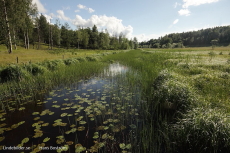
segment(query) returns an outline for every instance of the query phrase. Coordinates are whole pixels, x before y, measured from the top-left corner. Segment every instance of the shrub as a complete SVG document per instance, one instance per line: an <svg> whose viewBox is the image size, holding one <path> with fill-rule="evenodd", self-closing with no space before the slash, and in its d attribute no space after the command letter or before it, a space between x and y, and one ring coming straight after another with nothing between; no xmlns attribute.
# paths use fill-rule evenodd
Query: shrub
<svg viewBox="0 0 230 153"><path fill-rule="evenodd" d="M0 76L2 82L11 81L11 80L18 81L22 80L23 78L28 77L28 73L20 67L16 65L10 65L8 66L1 71Z"/></svg>
<svg viewBox="0 0 230 153"><path fill-rule="evenodd" d="M28 64L30 65L26 65L25 68L27 71L34 75L40 74L44 74L47 70L46 68L40 65L36 64Z"/></svg>
<svg viewBox="0 0 230 153"><path fill-rule="evenodd" d="M176 146L176 150L179 152L187 152L191 153L195 152L206 153L215 152L213 153L222 152L229 152L230 150L230 120L227 114L223 113L223 111L217 109L201 108L194 108L194 109L183 115L183 119L179 120L176 124L172 126L172 131L175 135L170 138L175 138Z"/></svg>

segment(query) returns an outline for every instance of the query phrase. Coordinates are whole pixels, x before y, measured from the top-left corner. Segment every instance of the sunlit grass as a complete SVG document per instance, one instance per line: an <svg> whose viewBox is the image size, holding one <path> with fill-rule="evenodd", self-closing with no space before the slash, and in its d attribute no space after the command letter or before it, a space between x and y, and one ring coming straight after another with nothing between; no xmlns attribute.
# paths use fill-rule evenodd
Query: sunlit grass
<svg viewBox="0 0 230 153"><path fill-rule="evenodd" d="M4 66L8 64L14 64L18 62L20 64L25 63L31 62L34 63L41 62L45 60L65 59L77 57L82 57L89 56L93 54L100 54L106 52L111 52L113 51L97 50L71 49L53 48L53 50L48 50L48 46L42 45L42 49L38 50L36 49L32 49L32 45L30 49L26 50L25 48L18 46L18 48L17 50L13 50L13 53L9 54L7 51L6 47L2 45L0 45L0 67ZM17 60L18 57L18 61Z"/></svg>

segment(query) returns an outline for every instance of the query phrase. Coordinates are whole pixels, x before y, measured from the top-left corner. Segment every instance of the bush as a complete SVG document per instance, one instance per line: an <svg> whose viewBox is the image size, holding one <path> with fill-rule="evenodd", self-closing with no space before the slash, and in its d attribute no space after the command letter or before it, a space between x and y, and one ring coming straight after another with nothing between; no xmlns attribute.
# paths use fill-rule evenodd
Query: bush
<svg viewBox="0 0 230 153"><path fill-rule="evenodd" d="M176 139L172 140L176 142L176 150L179 152L187 152L191 153L195 152L206 153L214 152L212 153L225 152L229 152L230 150L230 120L227 114L223 113L223 111L215 109L203 108L196 108L183 115L183 119L179 121L173 126L172 131L175 135L170 137Z"/></svg>
<svg viewBox="0 0 230 153"><path fill-rule="evenodd" d="M34 64L28 64L30 65L26 65L25 68L27 71L34 75L41 74L45 74L43 73L47 72L47 69L44 67L40 65Z"/></svg>
<svg viewBox="0 0 230 153"><path fill-rule="evenodd" d="M24 70L20 67L16 65L12 65L8 66L1 71L0 74L1 82L12 81L10 80L19 81L23 79L23 78L28 77L28 75L27 71Z"/></svg>

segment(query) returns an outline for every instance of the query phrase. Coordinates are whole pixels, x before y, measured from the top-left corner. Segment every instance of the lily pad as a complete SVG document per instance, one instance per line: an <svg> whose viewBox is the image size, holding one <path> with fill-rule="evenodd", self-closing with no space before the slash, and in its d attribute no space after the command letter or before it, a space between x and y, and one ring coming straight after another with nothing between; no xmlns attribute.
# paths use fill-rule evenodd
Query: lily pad
<svg viewBox="0 0 230 153"><path fill-rule="evenodd" d="M27 138L25 138L20 142L23 144L28 142L29 140L28 136Z"/></svg>
<svg viewBox="0 0 230 153"><path fill-rule="evenodd" d="M127 146L123 143L120 143L122 144L119 144L119 146L123 151L126 147Z"/></svg>
<svg viewBox="0 0 230 153"><path fill-rule="evenodd" d="M44 143L49 141L51 139L47 137L43 140Z"/></svg>

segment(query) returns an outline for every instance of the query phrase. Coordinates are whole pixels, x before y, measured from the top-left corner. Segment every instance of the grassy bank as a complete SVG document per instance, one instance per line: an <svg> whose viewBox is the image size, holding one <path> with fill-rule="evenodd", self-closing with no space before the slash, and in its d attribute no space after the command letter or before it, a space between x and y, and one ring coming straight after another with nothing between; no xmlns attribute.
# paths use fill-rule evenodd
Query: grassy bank
<svg viewBox="0 0 230 153"><path fill-rule="evenodd" d="M4 67L1 71L1 88L0 86L1 108L4 110L10 110L14 112L15 108L8 107L7 102L11 99L17 109L20 104L21 98L31 97L30 98L34 99L37 95L46 93L52 88L61 84L70 84L75 81L89 77L100 72L104 68L105 64L98 61L97 57L90 57L86 58L82 57L80 58L48 61L37 63L31 63L20 65L12 65Z"/></svg>
<svg viewBox="0 0 230 153"><path fill-rule="evenodd" d="M221 50L223 54L217 54L219 51L208 50L203 52L198 49L185 49L177 51L173 50L144 50L134 51L106 57L106 60L117 60L130 67L134 68L140 74L138 79L133 79L134 83L140 85L142 90L143 95L142 99L145 101L142 106L142 114L145 121L143 128L140 134L142 150L144 152L214 152L230 151L230 146L229 131L230 127L228 118L230 111L229 107L230 75L229 76L228 50ZM210 59L210 52L214 52L215 56Z"/></svg>

